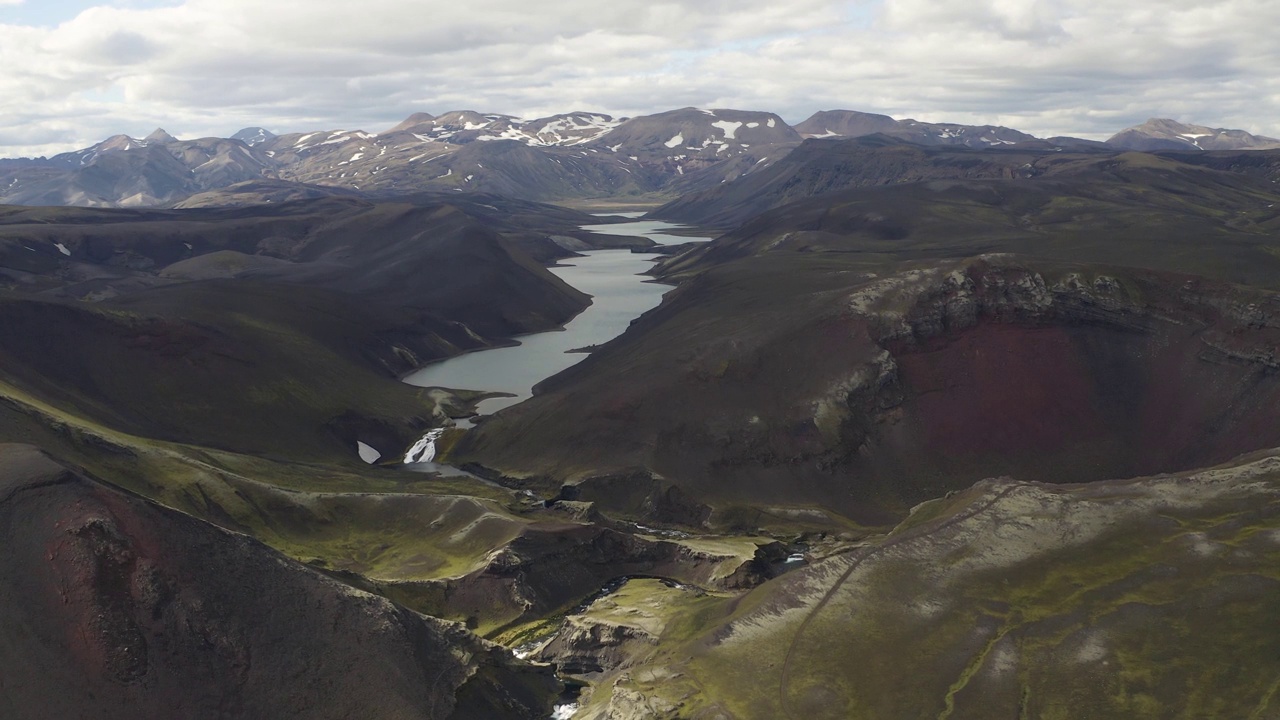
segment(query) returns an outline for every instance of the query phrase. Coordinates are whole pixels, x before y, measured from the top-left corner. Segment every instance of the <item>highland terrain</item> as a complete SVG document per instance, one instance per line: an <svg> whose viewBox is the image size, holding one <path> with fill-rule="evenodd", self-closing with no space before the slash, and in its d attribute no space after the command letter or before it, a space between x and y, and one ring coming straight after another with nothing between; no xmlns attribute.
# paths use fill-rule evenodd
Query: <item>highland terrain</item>
<svg viewBox="0 0 1280 720"><path fill-rule="evenodd" d="M832 109L793 125L771 112L688 108L628 119L580 111L531 120L484 112L418 113L384 132L242 130L227 138L118 137L54 158L0 160L0 528L5 543L0 711L6 718L83 717L705 718L1268 717L1279 710L1274 624L1280 568L1280 401L1280 140L1157 118L1099 142ZM660 304L508 409L477 416L485 387L414 387L401 380L429 363L520 343L520 336L563 328L593 303L555 271L588 252L637 253L666 292ZM691 239L663 245L634 230L629 210ZM430 448L432 464L405 464L410 448Z"/></svg>

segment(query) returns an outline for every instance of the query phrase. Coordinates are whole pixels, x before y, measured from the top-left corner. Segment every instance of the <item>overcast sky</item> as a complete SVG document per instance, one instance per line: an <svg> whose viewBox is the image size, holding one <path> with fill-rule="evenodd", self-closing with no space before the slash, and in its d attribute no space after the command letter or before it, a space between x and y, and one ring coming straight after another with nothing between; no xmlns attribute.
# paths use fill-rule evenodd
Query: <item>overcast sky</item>
<svg viewBox="0 0 1280 720"><path fill-rule="evenodd" d="M160 125L180 138L228 134L258 124L278 133L318 129L384 130L412 112L470 109L532 117L570 110L590 110L630 116L686 106L771 110L796 123L819 109L847 108L926 120L1006 125L1041 136L1065 134L1100 139L1153 116L1280 136L1280 0L693 0L670 2L655 0L361 0L0 0L0 156L48 154L85 146L118 132L141 136Z"/></svg>

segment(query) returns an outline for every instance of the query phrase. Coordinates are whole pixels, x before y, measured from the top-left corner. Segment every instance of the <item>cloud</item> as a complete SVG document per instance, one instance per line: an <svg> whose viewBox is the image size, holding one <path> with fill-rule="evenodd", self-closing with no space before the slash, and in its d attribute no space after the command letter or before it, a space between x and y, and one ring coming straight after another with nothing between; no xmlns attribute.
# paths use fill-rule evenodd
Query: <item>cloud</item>
<svg viewBox="0 0 1280 720"><path fill-rule="evenodd" d="M262 125L279 132L338 127L382 130L415 111L441 112L464 108L532 116L579 108L633 116L688 105L767 109L797 122L818 109L845 107L925 120L1005 124L1041 135L1072 134L1101 138L1150 116L1164 116L1280 136L1280 47L1271 34L1280 21L1280 4L1269 0L1142 0L1122 4L1087 0L972 0L964 4L920 0L647 0L542 0L488 0L483 4L367 0L359 5L331 0L188 0L175 6L147 9L97 6L54 28L0 27L0 155L47 153L89 144L115 132L143 134L160 125L181 136L228 134L245 125Z"/></svg>

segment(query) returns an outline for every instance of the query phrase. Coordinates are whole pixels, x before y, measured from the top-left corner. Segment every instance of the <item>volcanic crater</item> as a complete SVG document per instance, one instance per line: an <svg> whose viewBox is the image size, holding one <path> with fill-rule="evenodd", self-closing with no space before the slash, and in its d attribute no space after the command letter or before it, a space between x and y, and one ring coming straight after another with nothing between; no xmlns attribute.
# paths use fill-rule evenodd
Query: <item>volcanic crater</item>
<svg viewBox="0 0 1280 720"><path fill-rule="evenodd" d="M465 460L549 484L591 481L602 510L611 509L599 476L633 477L639 467L718 509L720 517L736 506L816 507L862 524L892 523L916 504L991 476L1071 483L1172 472L1222 463L1246 452L1280 445L1276 348L1280 335L1280 296L1198 277L1126 268L1065 264L990 254L960 261L925 263L893 274L850 277L847 270L807 274L809 282L753 288L774 302L755 317L722 307L737 302L741 277L711 274L683 285L660 309L578 367L546 382L531 401L481 425L458 448ZM716 315L723 318L716 338L698 329Z"/></svg>

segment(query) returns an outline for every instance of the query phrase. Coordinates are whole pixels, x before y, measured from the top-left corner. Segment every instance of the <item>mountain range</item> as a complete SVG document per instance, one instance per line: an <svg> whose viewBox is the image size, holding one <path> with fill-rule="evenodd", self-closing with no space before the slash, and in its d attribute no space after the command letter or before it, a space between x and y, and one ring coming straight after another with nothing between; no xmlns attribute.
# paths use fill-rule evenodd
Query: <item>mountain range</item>
<svg viewBox="0 0 1280 720"><path fill-rule="evenodd" d="M1101 142L830 110L793 126L769 112L685 108L633 119L574 112L531 121L476 112L418 113L386 132L334 131L282 134L251 126L229 138L121 137L53 158L0 161L9 205L0 205L0 564L0 717L294 717L675 719L1272 717L1280 704L1280 321L1280 148L1248 134L1155 120ZM439 360L480 361L557 335L615 284L641 283L654 302L564 371L543 375L526 401L477 416L486 388L410 384L405 375ZM660 246L639 227L715 238ZM570 281L597 261L618 262L594 286ZM624 207L650 211L642 219L592 214ZM433 462L405 463L425 440Z"/></svg>
<svg viewBox="0 0 1280 720"><path fill-rule="evenodd" d="M261 181L288 183L312 197L321 190L387 195L424 190L492 192L519 199L554 201L607 197L671 198L755 173L782 160L805 139L832 139L880 135L919 145L995 149L1194 151L1280 148L1280 140L1228 130L1155 119L1117 134L1105 143L1066 137L1042 139L1006 127L928 123L848 110L821 111L793 127L771 112L686 108L628 119L576 111L532 120L460 110L436 116L418 112L384 133L333 130L277 135L261 127L246 128L227 138L177 139L160 128L141 140L119 134L90 147L48 158L0 160L0 203L108 207L241 204L263 201Z"/></svg>

